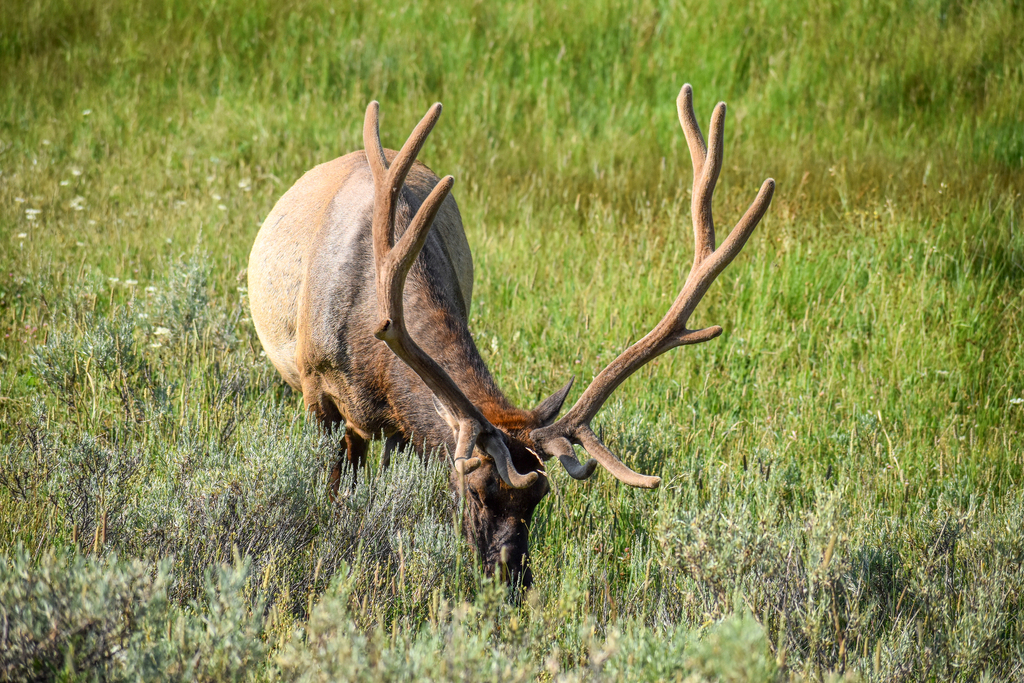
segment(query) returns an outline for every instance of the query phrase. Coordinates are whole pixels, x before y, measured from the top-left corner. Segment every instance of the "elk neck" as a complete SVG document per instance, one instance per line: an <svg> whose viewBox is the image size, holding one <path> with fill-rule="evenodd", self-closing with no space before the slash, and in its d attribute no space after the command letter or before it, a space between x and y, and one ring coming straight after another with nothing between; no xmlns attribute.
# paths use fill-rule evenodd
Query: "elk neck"
<svg viewBox="0 0 1024 683"><path fill-rule="evenodd" d="M405 306L410 335L423 350L440 365L466 396L493 425L519 440L527 438L534 421L532 412L515 407L501 391L481 356L465 321L454 308L428 286L407 287ZM412 435L416 448L429 452L443 445L453 450L455 441L451 429L433 407L433 395L422 379L396 357L392 365L392 380L405 391L391 391L395 422L403 434Z"/></svg>

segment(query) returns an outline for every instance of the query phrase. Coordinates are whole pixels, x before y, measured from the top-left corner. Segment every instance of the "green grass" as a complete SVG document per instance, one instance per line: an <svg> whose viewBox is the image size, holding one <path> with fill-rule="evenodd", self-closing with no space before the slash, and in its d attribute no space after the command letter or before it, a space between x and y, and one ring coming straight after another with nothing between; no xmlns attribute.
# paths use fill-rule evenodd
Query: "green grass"
<svg viewBox="0 0 1024 683"><path fill-rule="evenodd" d="M1019 2L713 2L418 3L30 1L0 4L0 555L0 609L14 630L0 669L9 678L201 678L634 680L856 677L873 680L1021 677L1024 537L1024 236L1024 9ZM330 445L305 418L300 397L286 389L263 357L245 307L244 268L257 227L279 196L309 167L360 147L366 102L381 100L383 143L397 147L431 102L443 101L445 113L419 158L440 174L451 173L477 269L471 327L491 370L514 402L531 404L573 375L586 381L665 312L692 261L689 218L690 163L673 104L681 84L691 82L702 126L719 98L728 102L725 162L714 206L721 236L742 213L764 176L779 182L773 206L750 242L705 298L693 323L725 327L722 338L665 355L622 386L598 419L608 444L636 469L665 477L657 492L628 490L604 474L579 484L559 470L531 530L537 588L517 607L480 577L451 522L455 510L440 463L423 475L411 459L369 475L345 507L331 507L322 491ZM247 636L224 640L233 623Z"/></svg>

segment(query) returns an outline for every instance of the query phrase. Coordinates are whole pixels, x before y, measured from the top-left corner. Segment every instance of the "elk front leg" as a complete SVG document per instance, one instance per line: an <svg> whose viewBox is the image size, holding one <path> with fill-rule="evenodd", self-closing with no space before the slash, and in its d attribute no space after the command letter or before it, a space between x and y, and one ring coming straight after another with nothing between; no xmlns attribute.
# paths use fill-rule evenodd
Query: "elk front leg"
<svg viewBox="0 0 1024 683"><path fill-rule="evenodd" d="M387 469L390 465L392 454L396 451L400 451L404 449L408 446L408 441L398 433L388 436L385 442L382 456L381 465L382 470Z"/></svg>

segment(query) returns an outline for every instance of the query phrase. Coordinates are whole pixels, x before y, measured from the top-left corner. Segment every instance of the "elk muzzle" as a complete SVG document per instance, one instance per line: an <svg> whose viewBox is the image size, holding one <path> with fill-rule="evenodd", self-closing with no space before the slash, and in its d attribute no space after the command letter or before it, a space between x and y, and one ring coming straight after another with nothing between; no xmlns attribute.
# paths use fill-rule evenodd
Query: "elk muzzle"
<svg viewBox="0 0 1024 683"><path fill-rule="evenodd" d="M529 566L528 527L523 520L507 518L499 521L490 532L487 543L480 543L483 535L477 535L477 549L482 561L485 572L489 575L498 575L510 585L528 588L532 585L532 573Z"/></svg>
<svg viewBox="0 0 1024 683"><path fill-rule="evenodd" d="M534 508L547 491L546 481L542 476L538 484L525 490L510 488L503 484L486 462L483 467L465 476L462 482L457 481L459 474L453 471L454 488L462 493L463 505L463 527L467 540L476 550L485 571L488 575L499 575L512 585L528 588L532 583L532 573L529 566L529 527Z"/></svg>

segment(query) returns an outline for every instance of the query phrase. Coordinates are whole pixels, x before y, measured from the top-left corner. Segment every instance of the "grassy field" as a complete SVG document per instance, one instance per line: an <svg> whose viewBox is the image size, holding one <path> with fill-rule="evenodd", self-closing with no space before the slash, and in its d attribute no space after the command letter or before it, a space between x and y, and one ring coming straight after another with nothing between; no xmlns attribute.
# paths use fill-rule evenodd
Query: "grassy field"
<svg viewBox="0 0 1024 683"><path fill-rule="evenodd" d="M1018 0L751 3L595 0L537 4L458 2L14 0L0 5L0 678L14 680L993 680L1024 679L1024 71L1024 6ZM244 266L259 225L278 197L309 167L360 147L366 102L381 100L383 143L397 147L432 101L444 102L444 116L419 157L439 174L451 173L477 268L471 326L485 359L511 399L529 405L574 375L584 381L657 322L680 287L693 256L689 215L690 162L673 103L682 83L691 82L702 126L716 101L728 101L725 162L714 205L720 232L733 224L768 175L778 180L774 204L748 245L706 297L693 323L725 327L722 338L665 355L622 386L598 419L606 441L633 468L665 478L658 491L630 490L603 473L582 484L556 468L531 532L536 586L519 605L482 576L458 533L444 465L407 457L381 473L377 443L367 477L341 506L325 498L329 444L263 357L246 308Z"/></svg>

